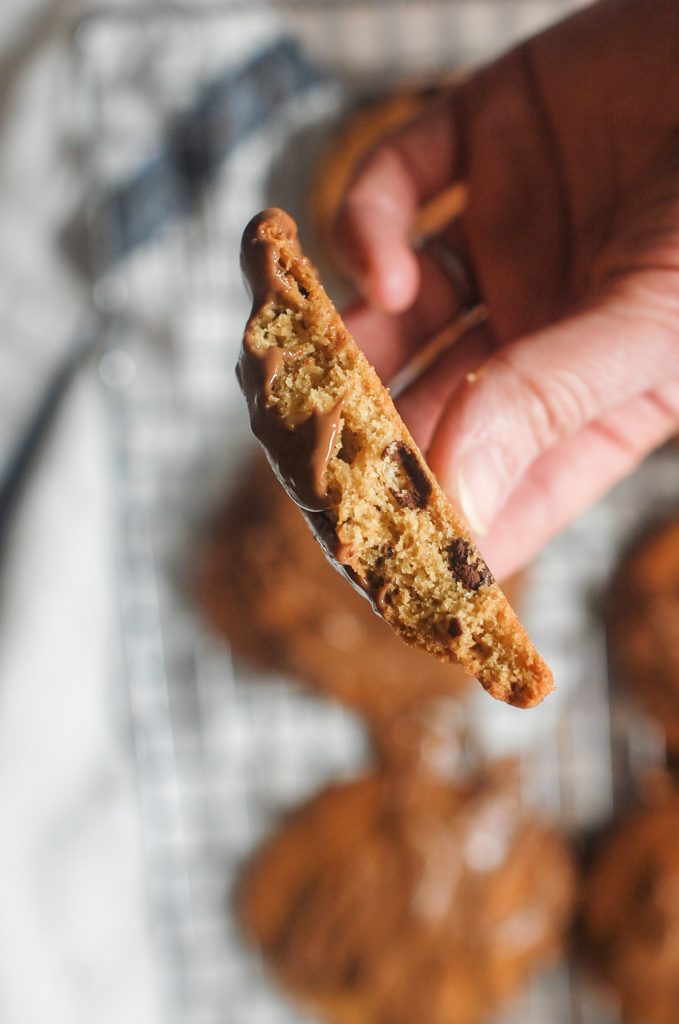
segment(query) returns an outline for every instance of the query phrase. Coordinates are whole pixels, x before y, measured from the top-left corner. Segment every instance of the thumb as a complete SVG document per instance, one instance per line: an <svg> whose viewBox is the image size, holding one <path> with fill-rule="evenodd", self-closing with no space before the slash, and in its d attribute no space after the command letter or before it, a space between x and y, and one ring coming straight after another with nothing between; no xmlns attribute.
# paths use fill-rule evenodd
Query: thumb
<svg viewBox="0 0 679 1024"><path fill-rule="evenodd" d="M561 323L499 349L476 374L471 374L449 400L437 424L428 454L430 464L451 497L457 501L474 532L484 535L529 467L543 454L610 410L660 385L679 379L679 268L637 275L596 304Z"/></svg>
<svg viewBox="0 0 679 1024"><path fill-rule="evenodd" d="M452 497L457 499L475 532L484 534L532 463L557 445L638 396L654 394L679 380L679 151L673 136L667 149L659 150L646 183L633 191L614 217L609 240L589 266L590 302L562 322L499 349L477 375L452 394L437 425L429 452L430 462ZM574 479L571 486L578 491L579 481Z"/></svg>

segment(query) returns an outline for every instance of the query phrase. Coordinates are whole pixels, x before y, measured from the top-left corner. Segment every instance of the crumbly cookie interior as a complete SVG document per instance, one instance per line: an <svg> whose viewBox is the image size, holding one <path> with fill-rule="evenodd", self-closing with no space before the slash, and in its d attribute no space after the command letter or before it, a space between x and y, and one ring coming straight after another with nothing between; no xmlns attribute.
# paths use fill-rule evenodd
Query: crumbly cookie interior
<svg viewBox="0 0 679 1024"><path fill-rule="evenodd" d="M459 661L494 696L522 707L537 703L552 687L551 675L474 546L467 529L442 492L397 413L385 388L351 337L320 284L313 267L274 221L266 224L276 261L275 273L282 287L252 315L245 338L253 353L262 357L270 349L279 348L278 368L268 387L267 402L292 433L313 416L335 415L338 422L324 472L326 510L308 514L319 533L332 535L331 553L405 641L425 648L440 659Z"/></svg>

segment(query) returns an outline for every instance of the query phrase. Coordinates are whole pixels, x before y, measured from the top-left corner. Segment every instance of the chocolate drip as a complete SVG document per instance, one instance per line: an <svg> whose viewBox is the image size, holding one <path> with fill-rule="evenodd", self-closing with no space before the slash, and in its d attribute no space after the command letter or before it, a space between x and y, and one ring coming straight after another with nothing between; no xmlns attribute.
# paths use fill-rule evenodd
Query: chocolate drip
<svg viewBox="0 0 679 1024"><path fill-rule="evenodd" d="M291 244L298 250L296 223L283 211L278 209L267 209L252 218L243 234L241 246L241 267L253 299L253 315L265 305L280 295L285 295L286 302L295 297L295 283L281 262L280 248L276 241ZM299 258L303 258L299 250ZM298 298L303 298L302 292Z"/></svg>
<svg viewBox="0 0 679 1024"><path fill-rule="evenodd" d="M325 414L316 409L309 418L293 428L288 428L283 422L276 406L268 405L265 398L267 375L269 367L263 366L263 380L250 408L252 430L264 447L275 473L291 497L302 509L312 512L320 512L328 508L327 485L327 469L341 423L343 397Z"/></svg>
<svg viewBox="0 0 679 1024"><path fill-rule="evenodd" d="M273 393L273 387L280 370L284 365L285 359L285 354L280 348L273 346L265 351L260 357L263 372L262 377L261 387L265 405L268 405Z"/></svg>
<svg viewBox="0 0 679 1024"><path fill-rule="evenodd" d="M262 351L255 347L250 329L247 329L237 371L238 379L247 399L253 431L264 447L274 470L291 497L305 510L318 513L328 507L326 478L328 462L332 455L341 421L343 397L326 414L316 410L304 421L290 428L284 423L275 402L275 381L287 358L300 356L300 348L286 349L274 345ZM310 294L293 276L289 248L292 244L296 266L305 259L298 248L296 224L281 210L268 209L254 217L245 229L241 251L242 268L254 298L251 320L269 303L281 299L287 307L297 307ZM282 254L283 243L288 250L287 263Z"/></svg>

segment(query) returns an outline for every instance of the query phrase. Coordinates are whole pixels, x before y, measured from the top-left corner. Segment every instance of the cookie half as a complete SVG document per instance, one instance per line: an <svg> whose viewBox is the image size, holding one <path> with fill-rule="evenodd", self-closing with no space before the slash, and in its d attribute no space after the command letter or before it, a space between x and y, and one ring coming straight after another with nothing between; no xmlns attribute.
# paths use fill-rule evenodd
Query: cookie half
<svg viewBox="0 0 679 1024"><path fill-rule="evenodd" d="M493 696L522 708L538 703L553 687L552 676L474 545L467 528L442 491L396 411L389 394L347 330L299 246L295 223L281 210L267 210L252 219L243 236L242 265L253 294L253 309L246 328L237 375L248 402L252 428L286 490L302 509L331 560L370 600L376 612L406 641L446 661L459 662Z"/></svg>

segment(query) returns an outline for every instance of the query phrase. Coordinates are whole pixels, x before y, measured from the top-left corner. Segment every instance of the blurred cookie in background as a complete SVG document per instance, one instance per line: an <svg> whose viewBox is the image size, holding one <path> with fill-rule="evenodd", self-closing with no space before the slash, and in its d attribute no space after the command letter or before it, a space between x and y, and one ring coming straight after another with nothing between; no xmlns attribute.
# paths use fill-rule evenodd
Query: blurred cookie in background
<svg viewBox="0 0 679 1024"><path fill-rule="evenodd" d="M522 810L511 771L505 765L465 781L447 782L425 773L375 772L349 782L332 785L291 815L248 865L239 892L239 913L246 936L259 948L280 982L322 1018L336 1024L477 1024L518 990L530 975L555 957L562 946L573 906L575 877L570 855L560 835Z"/></svg>
<svg viewBox="0 0 679 1024"><path fill-rule="evenodd" d="M198 598L208 621L227 638L234 652L262 669L282 671L362 712L369 718L384 718L435 694L465 694L470 680L458 666L446 664L401 642L390 628L328 563L302 515L275 478L263 455L253 460L243 482L218 520L201 556L198 578ZM509 588L510 599L517 588Z"/></svg>
<svg viewBox="0 0 679 1024"><path fill-rule="evenodd" d="M434 81L405 83L393 92L366 98L342 117L318 160L310 191L311 219L320 251L325 261L334 266L334 233L336 219L343 196L364 159L381 142L413 120L427 105L439 98L443 100L461 75L452 73ZM431 235L442 229L461 212L466 202L466 191L459 185L453 185L425 207L413 229L414 240Z"/></svg>
<svg viewBox="0 0 679 1024"><path fill-rule="evenodd" d="M381 140L413 119L431 94L431 88L413 87L365 99L341 118L318 161L310 190L312 222L325 255L332 258L334 225L341 201L348 186L365 155Z"/></svg>
<svg viewBox="0 0 679 1024"><path fill-rule="evenodd" d="M605 604L605 615L610 668L613 680L620 680L665 730L668 748L679 751L679 515L647 530L638 537L623 556L609 586Z"/></svg>
<svg viewBox="0 0 679 1024"><path fill-rule="evenodd" d="M471 729L467 708L464 702L449 696L435 694L423 697L417 702L393 709L390 714L373 718L369 723L370 738L376 761L384 771L429 775L442 779L456 778L467 763L479 763L481 752Z"/></svg>
<svg viewBox="0 0 679 1024"><path fill-rule="evenodd" d="M586 964L620 1001L624 1019L635 1024L676 1024L679 1019L679 792L674 790L657 804L631 812L611 829L603 840L586 878L583 892L582 933Z"/></svg>

